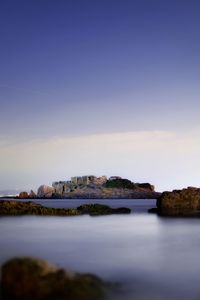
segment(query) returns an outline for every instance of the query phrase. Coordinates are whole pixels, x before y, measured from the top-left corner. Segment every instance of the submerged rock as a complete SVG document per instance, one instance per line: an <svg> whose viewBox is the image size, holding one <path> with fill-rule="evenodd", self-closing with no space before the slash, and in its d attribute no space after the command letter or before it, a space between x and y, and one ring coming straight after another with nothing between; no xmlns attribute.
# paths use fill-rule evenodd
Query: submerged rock
<svg viewBox="0 0 200 300"><path fill-rule="evenodd" d="M3 300L55 300L87 300L102 299L104 295L105 284L102 280L95 276L87 274L81 274L65 271L54 266L43 260L28 258L15 258L3 264L1 275L1 292Z"/></svg>
<svg viewBox="0 0 200 300"><path fill-rule="evenodd" d="M160 195L157 200L157 206L158 212L160 215L171 216L200 216L200 188L190 187L180 190L175 190L171 192L165 192Z"/></svg>

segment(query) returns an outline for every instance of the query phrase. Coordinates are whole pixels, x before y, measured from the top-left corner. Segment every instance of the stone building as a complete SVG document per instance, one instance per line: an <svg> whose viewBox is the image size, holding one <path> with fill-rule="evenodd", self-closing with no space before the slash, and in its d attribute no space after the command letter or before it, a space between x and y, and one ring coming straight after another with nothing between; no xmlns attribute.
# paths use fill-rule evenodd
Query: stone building
<svg viewBox="0 0 200 300"><path fill-rule="evenodd" d="M84 176L80 176L72 177L70 181L64 181L54 182L53 181L52 186L55 190L55 193L59 195L64 195L62 194L68 193L73 191L79 187L81 188L82 187L92 185L102 185L107 181L107 177L105 176L97 177L93 175L88 175Z"/></svg>

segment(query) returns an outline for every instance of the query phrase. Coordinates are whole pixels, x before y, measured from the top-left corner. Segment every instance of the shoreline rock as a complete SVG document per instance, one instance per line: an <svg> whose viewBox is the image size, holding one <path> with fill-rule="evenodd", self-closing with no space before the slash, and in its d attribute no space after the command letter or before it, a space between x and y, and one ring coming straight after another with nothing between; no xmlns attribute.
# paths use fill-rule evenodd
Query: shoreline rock
<svg viewBox="0 0 200 300"><path fill-rule="evenodd" d="M25 199L29 198L29 194L26 192L24 191L19 193L19 198L21 199Z"/></svg>
<svg viewBox="0 0 200 300"><path fill-rule="evenodd" d="M114 189L109 189L104 188L102 191L98 192L99 191L86 190L84 192L78 191L71 193L66 194L63 196L56 195L51 198L68 199L114 199L157 199L160 195L160 193L156 192L135 192L130 190Z"/></svg>
<svg viewBox="0 0 200 300"><path fill-rule="evenodd" d="M163 192L157 199L157 213L162 216L172 216L193 217L200 217L200 188L190 187L180 190L174 190L171 192Z"/></svg>
<svg viewBox="0 0 200 300"><path fill-rule="evenodd" d="M55 193L55 189L52 187L45 185L41 185L38 189L37 193L37 197L40 198L44 198L53 197L51 196Z"/></svg>
<svg viewBox="0 0 200 300"><path fill-rule="evenodd" d="M106 205L98 204L86 204L77 208L55 208L45 207L37 203L29 201L28 202L24 202L8 200L0 200L0 216L11 215L36 215L59 216L79 216L85 214L91 215L92 216L116 214L128 214L132 211L128 208L112 208Z"/></svg>
<svg viewBox="0 0 200 300"><path fill-rule="evenodd" d="M49 300L53 299L60 300L92 300L96 299L99 300L104 298L106 286L106 283L98 277L90 274L82 274L66 271L48 263L47 261L33 258L25 257L23 258L14 258L3 264L1 271L1 291L2 299L7 300Z"/></svg>

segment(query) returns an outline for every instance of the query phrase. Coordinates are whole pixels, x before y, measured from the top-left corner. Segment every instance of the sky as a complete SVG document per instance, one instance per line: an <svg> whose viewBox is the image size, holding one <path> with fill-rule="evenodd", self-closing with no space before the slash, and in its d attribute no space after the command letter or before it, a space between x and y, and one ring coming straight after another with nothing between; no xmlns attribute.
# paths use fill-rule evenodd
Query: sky
<svg viewBox="0 0 200 300"><path fill-rule="evenodd" d="M135 182L150 182L160 191L189 186L200 186L200 126L199 122L200 104L200 2L196 0L34 0L7 0L0 3L0 189L36 189L41 183L50 185L53 181L66 180L75 175L93 174L97 176L106 175L120 175Z"/></svg>

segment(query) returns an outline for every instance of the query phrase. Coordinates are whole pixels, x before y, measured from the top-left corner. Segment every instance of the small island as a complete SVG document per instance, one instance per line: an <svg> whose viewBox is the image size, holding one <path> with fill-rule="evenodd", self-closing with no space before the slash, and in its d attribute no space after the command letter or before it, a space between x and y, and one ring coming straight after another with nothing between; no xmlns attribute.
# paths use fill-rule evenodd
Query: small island
<svg viewBox="0 0 200 300"><path fill-rule="evenodd" d="M118 176L111 176L108 180L106 176L97 177L93 175L87 176L81 176L71 177L71 180L65 181L61 181L53 182L52 186L42 185L39 187L37 193L35 193L32 191L29 193L25 192L21 192L18 197L22 199L46 198L71 199L154 199L158 197L161 193L156 192L154 186L149 183L135 183L128 179L122 178Z"/></svg>

